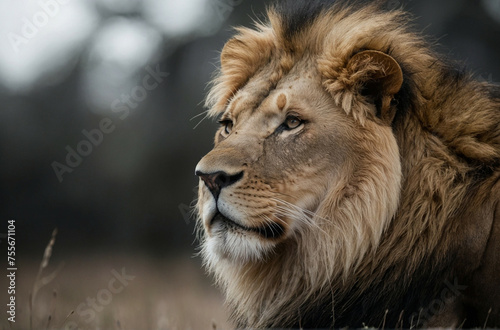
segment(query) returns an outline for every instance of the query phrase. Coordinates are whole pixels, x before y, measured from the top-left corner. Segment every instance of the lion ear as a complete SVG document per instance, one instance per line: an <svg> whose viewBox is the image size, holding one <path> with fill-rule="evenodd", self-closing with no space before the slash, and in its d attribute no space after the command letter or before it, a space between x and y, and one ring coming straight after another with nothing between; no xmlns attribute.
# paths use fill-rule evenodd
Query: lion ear
<svg viewBox="0 0 500 330"><path fill-rule="evenodd" d="M376 115L389 125L394 117L395 111L391 105L394 95L398 93L401 88L403 81L403 74L400 66L394 58L382 52L373 50L367 50L355 54L348 62L346 67L348 71L352 73L351 78L356 79L355 84L359 89L357 92L375 104L377 111Z"/></svg>

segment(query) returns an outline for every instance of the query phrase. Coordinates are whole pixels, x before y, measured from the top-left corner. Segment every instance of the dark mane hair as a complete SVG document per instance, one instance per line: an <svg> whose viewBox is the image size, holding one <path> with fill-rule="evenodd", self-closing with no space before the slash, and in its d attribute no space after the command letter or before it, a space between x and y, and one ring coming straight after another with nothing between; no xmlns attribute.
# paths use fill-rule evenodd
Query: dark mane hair
<svg viewBox="0 0 500 330"><path fill-rule="evenodd" d="M321 12L329 9L338 2L334 0L313 0L309 1L301 0L297 1L289 0L277 1L273 6L274 10L279 14L282 19L285 37L289 39L312 23L318 16Z"/></svg>

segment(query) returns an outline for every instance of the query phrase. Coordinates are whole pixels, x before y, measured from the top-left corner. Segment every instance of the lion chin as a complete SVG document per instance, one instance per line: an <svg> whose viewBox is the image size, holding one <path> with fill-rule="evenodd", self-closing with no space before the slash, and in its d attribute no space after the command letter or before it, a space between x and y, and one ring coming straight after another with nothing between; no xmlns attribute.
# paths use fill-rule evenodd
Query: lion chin
<svg viewBox="0 0 500 330"><path fill-rule="evenodd" d="M218 117L220 124L213 148L195 167L200 180L197 208L203 261L225 294L231 317L237 327L267 328L276 327L318 328L341 327L500 327L500 121L500 88L475 81L432 52L423 39L408 28L409 16L400 10L384 11L377 5L350 5L338 1L330 6L324 2L290 1L269 8L267 23L257 23L255 29L239 28L237 34L227 42L221 54L221 69L206 100L210 115Z"/></svg>
<svg viewBox="0 0 500 330"><path fill-rule="evenodd" d="M220 262L219 258L228 259L235 263L239 263L243 264L249 262L254 262L265 258L265 256L272 248L274 244L261 240L258 236L268 237L266 232L270 231L269 227L254 228L246 227L235 222L218 213L213 219L210 226L212 234L211 238L206 241L206 256L210 259L216 259L211 261L212 265Z"/></svg>

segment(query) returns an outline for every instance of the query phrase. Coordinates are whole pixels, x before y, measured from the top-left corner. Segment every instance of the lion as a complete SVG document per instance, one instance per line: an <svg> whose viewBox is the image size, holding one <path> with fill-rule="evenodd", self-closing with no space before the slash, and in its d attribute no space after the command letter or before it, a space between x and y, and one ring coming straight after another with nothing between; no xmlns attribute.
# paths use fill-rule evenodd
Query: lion
<svg viewBox="0 0 500 330"><path fill-rule="evenodd" d="M267 19L251 28L238 28L236 34L225 44L220 57L220 70L207 97L208 115L219 118L220 127L215 136L214 148L195 166L200 182L197 209L201 234L201 254L205 265L225 294L231 318L237 327L270 328L386 327L391 328L440 327L500 327L500 88L489 83L474 81L473 76L433 51L422 35L412 31L410 15L400 9L384 10L380 2L370 4L318 1L291 1L272 5L267 12Z"/></svg>

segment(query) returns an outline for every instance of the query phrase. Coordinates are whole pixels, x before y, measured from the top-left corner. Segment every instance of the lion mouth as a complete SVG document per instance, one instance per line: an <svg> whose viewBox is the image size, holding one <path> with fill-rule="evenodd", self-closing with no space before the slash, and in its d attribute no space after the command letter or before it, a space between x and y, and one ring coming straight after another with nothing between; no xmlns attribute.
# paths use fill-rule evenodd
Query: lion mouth
<svg viewBox="0 0 500 330"><path fill-rule="evenodd" d="M285 228L281 225L277 223L273 222L265 225L261 227L248 227L234 221L226 217L218 211L210 222L211 227L218 222L227 228L237 229L245 231L250 232L256 233L265 238L278 238L282 236L285 232Z"/></svg>

